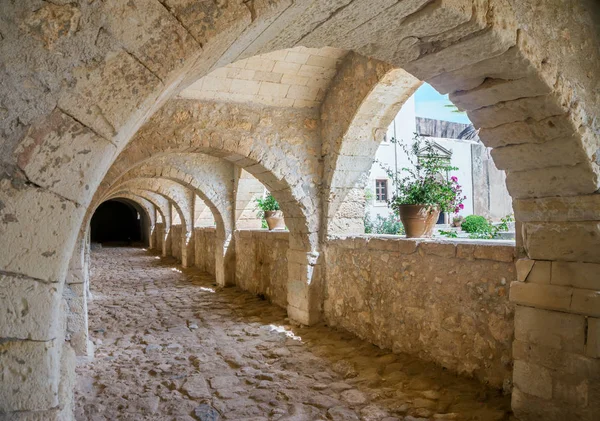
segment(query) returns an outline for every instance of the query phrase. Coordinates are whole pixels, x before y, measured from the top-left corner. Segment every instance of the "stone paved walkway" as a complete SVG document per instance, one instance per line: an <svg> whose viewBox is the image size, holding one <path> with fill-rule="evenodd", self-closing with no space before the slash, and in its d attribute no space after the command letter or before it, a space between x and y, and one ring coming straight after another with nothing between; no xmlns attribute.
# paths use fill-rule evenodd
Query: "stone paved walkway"
<svg viewBox="0 0 600 421"><path fill-rule="evenodd" d="M91 288L94 299L89 305L90 332L97 349L94 361L79 364L76 393L76 419L81 420L282 420L407 420L508 420L509 398L476 382L449 374L437 366L403 355L395 355L341 332L323 326L299 328L289 324L284 310L236 288L216 289L212 278L193 269L182 269L171 259L160 258L141 249L123 248L106 248L93 252Z"/></svg>

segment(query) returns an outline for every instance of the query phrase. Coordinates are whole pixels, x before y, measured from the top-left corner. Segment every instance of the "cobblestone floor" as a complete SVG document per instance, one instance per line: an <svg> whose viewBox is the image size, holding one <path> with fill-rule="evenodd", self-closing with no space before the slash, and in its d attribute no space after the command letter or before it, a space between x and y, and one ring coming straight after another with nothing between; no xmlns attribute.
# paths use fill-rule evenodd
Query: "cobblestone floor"
<svg viewBox="0 0 600 421"><path fill-rule="evenodd" d="M236 288L216 289L213 278L194 269L182 269L171 259L160 258L142 249L124 248L105 248L93 253L91 287L94 298L89 307L90 334L96 346L95 360L78 364L75 412L78 420L302 420L482 420L509 420L509 398L474 381L453 375L436 366L405 355L395 355L360 340L347 333L335 331L325 326L299 328L289 323L284 310Z"/></svg>

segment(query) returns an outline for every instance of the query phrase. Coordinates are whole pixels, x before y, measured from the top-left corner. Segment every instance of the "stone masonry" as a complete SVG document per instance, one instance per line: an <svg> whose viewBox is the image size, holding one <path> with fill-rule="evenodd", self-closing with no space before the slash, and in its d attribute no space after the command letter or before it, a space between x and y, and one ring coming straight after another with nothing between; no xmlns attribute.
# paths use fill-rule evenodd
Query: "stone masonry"
<svg viewBox="0 0 600 421"><path fill-rule="evenodd" d="M580 419L593 420L600 411L599 361L600 167L597 154L600 147L599 7L596 1L436 0L266 0L201 2L196 0L31 1L2 3L0 26L0 306L0 417L21 420L72 420L75 356L90 356L86 309L89 292L89 223L96 208L108 199L131 201L148 214L150 243L163 257L181 253L182 265L213 271L217 286L234 286L245 269L235 263L245 250L236 245L236 229L257 227L250 216L258 182L270 190L282 206L288 226L286 314L295 323L314 325L331 316L328 273L336 273L331 259L365 258L379 253L370 248L338 249L331 236L361 233L361 178L370 166L382 132L405 99L424 80L468 113L497 167L507 172L506 184L514 204L517 233L516 262L499 262L499 271L505 271L514 318L512 411L520 421ZM458 263L447 256L424 252L447 245L420 245L419 252L433 269L432 280L425 275L417 282L435 289L435 271L445 264L470 267L484 283L476 254ZM355 320L345 297L339 305L350 330L387 345L390 332L368 333L369 325ZM491 332L500 303L487 300L480 324ZM390 281L370 266L368 294ZM213 215L197 225L196 205ZM433 356L437 351L419 349L423 342L403 345ZM496 378L484 370L472 374L482 380ZM197 253L196 240L203 241L209 254ZM393 277L407 279L402 267L396 267ZM347 280L357 289L356 273ZM376 307L365 320L379 317ZM491 341L496 348L505 333ZM456 363L452 370L469 373Z"/></svg>

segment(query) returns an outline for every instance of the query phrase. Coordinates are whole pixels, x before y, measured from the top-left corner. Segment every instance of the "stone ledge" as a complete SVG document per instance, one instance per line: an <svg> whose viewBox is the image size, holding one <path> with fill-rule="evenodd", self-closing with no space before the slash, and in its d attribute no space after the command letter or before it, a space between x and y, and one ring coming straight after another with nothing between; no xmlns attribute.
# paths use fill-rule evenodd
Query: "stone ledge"
<svg viewBox="0 0 600 421"><path fill-rule="evenodd" d="M514 281L510 284L510 301L517 304L533 307L591 316L600 316L600 291L585 289L580 289L567 286Z"/></svg>
<svg viewBox="0 0 600 421"><path fill-rule="evenodd" d="M426 255L433 255L446 258L456 258L468 260L489 260L509 263L515 261L515 246L513 241L502 240L496 241L452 240L426 239L416 239L390 235L352 235L348 236L329 236L325 246L349 249L364 249L397 252L404 254L411 254L417 251Z"/></svg>
<svg viewBox="0 0 600 421"><path fill-rule="evenodd" d="M238 229L234 231L234 235L241 237L239 238L267 237L271 239L278 240L289 240L289 236L290 232L285 230L281 230L271 231L267 229Z"/></svg>
<svg viewBox="0 0 600 421"><path fill-rule="evenodd" d="M208 227L195 227L194 230L196 232L208 231L209 232L216 231L216 226L212 226Z"/></svg>

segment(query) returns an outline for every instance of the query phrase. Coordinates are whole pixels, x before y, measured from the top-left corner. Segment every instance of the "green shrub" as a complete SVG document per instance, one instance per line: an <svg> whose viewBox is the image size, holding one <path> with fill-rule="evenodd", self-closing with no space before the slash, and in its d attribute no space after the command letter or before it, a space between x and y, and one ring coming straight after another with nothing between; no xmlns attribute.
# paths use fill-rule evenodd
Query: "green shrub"
<svg viewBox="0 0 600 421"><path fill-rule="evenodd" d="M405 234L404 228L395 215L391 214L386 218L382 217L381 215L377 215L373 221L367 212L364 218L365 228L365 233L370 234L380 234L397 235L401 235Z"/></svg>
<svg viewBox="0 0 600 421"><path fill-rule="evenodd" d="M462 230L468 233L488 233L491 229L491 225L485 217L477 215L468 215L464 220L461 226Z"/></svg>

